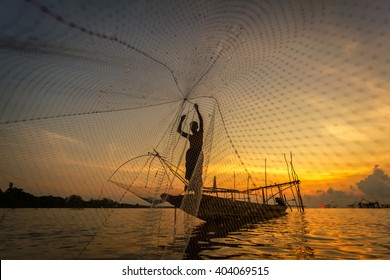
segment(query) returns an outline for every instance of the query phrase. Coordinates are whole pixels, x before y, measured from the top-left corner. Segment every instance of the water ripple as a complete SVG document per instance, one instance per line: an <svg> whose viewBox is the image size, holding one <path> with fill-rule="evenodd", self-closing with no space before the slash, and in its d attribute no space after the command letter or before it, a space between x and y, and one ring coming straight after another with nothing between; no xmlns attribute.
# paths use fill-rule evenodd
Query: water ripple
<svg viewBox="0 0 390 280"><path fill-rule="evenodd" d="M173 209L164 209L165 213L158 229L150 235L144 219L146 209L119 209L114 211L108 220L105 210L88 209L83 211L71 211L64 209L0 209L2 227L0 231L0 259L157 259L170 257L175 258L183 256L183 246L188 242L184 257L190 259L390 259L390 209L308 209L303 213L293 212L283 217L255 224L213 224L198 222L198 226L193 230L191 239L186 239L186 222L179 219L176 224L172 223Z"/></svg>

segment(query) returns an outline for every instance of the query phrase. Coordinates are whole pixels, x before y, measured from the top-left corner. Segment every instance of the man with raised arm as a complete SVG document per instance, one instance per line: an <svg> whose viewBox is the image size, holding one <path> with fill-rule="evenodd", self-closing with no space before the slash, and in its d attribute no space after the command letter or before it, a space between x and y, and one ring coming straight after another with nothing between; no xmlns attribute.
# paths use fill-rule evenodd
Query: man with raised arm
<svg viewBox="0 0 390 280"><path fill-rule="evenodd" d="M187 133L182 131L182 125L186 116L187 115L182 115L180 121L177 131L179 134L189 140L190 146L186 154L186 171L185 178L190 181L199 157L203 144L203 119L199 111L199 108L197 104L195 104L194 107L197 113L199 120L199 127L197 121L192 121L190 124L190 129L192 134Z"/></svg>

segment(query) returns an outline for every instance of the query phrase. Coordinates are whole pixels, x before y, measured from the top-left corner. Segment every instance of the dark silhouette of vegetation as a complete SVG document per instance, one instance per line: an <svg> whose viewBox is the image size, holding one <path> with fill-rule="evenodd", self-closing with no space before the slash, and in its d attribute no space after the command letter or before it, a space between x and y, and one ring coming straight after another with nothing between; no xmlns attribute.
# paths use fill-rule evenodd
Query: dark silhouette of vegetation
<svg viewBox="0 0 390 280"><path fill-rule="evenodd" d="M83 200L81 196L77 195L72 195L65 198L53 196L35 196L29 193L25 192L21 188L14 187L11 182L8 189L3 192L0 188L0 208L148 208L149 206L142 205L136 204L136 205L124 203L120 203L107 198L97 199L91 199L88 201Z"/></svg>

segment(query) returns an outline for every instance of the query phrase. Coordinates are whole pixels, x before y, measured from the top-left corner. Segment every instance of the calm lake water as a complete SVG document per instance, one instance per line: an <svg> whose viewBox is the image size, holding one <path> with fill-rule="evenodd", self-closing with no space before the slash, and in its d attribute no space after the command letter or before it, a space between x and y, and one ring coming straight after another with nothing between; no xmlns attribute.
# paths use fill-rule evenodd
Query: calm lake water
<svg viewBox="0 0 390 280"><path fill-rule="evenodd" d="M289 212L286 216L255 224L235 225L208 224L190 217L178 210L175 216L175 209L86 209L82 210L62 209L0 209L0 259L173 259L177 258L194 259L364 259L390 259L390 209L308 209L304 212Z"/></svg>

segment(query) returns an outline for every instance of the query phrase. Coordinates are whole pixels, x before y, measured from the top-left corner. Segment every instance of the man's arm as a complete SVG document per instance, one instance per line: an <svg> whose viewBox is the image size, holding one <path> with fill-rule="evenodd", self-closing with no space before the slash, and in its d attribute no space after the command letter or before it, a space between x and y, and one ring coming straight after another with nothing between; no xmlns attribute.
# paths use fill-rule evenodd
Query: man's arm
<svg viewBox="0 0 390 280"><path fill-rule="evenodd" d="M180 135L186 138L188 138L188 134L182 131L182 123L183 123L186 116L184 115L182 115L178 126L177 131Z"/></svg>
<svg viewBox="0 0 390 280"><path fill-rule="evenodd" d="M199 111L199 107L198 104L195 104L194 106L196 111L198 115L199 121L199 131L203 131L203 119Z"/></svg>

